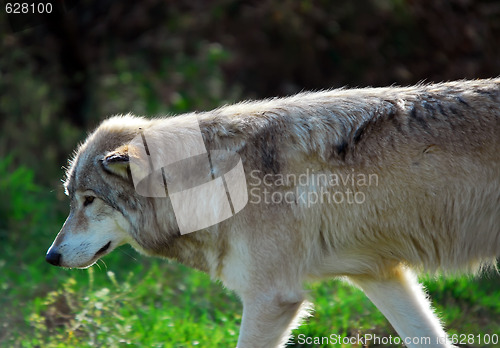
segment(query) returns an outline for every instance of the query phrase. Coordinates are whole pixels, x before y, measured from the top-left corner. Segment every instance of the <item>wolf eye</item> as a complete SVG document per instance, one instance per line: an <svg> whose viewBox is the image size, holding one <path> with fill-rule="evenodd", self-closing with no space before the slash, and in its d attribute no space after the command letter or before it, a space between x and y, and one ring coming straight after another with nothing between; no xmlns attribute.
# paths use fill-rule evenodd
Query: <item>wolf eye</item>
<svg viewBox="0 0 500 348"><path fill-rule="evenodd" d="M93 196L87 196L83 197L85 198L83 205L86 206L90 205L94 201L95 197Z"/></svg>

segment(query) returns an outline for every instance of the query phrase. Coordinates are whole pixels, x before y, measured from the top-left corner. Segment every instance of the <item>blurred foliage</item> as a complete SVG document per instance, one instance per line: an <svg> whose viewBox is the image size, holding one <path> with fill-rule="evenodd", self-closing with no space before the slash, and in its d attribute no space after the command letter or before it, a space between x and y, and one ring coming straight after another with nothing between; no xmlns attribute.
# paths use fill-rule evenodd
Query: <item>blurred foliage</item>
<svg viewBox="0 0 500 348"><path fill-rule="evenodd" d="M33 183L33 172L25 167L19 167L11 173L8 172L9 165L12 161L12 156L0 160L0 190L3 194L3 198L0 202L0 239L3 232L4 234L13 219L16 223L26 218L30 212L34 212L39 213L33 195L39 192L39 188Z"/></svg>
<svg viewBox="0 0 500 348"><path fill-rule="evenodd" d="M33 170L23 166L14 168L13 165L12 155L5 158L0 158L0 191L2 198L0 201L0 246L2 246L3 257L13 256L17 260L15 249L26 242L26 235L31 236L36 236L43 235L49 228L53 228L54 222L58 224L57 217L62 217L63 210L55 199L55 193L47 191L34 182L34 174Z"/></svg>
<svg viewBox="0 0 500 348"><path fill-rule="evenodd" d="M234 100L286 95L306 89L320 89L344 86L385 85L497 76L500 72L500 4L494 0L354 0L350 1L332 0L239 1L227 0L193 1L111 1L74 0L54 2L54 12L50 15L23 17L23 26L18 23L20 19L0 12L0 158L12 153L16 164L25 164L35 169L37 181L56 186L67 157L80 139L108 115L131 112L150 116L209 109Z"/></svg>

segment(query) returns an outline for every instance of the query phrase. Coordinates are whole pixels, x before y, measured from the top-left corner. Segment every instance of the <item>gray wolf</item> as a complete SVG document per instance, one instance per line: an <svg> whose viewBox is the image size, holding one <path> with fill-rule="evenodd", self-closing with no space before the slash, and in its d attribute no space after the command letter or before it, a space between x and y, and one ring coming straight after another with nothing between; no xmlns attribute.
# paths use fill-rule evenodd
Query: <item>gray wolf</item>
<svg viewBox="0 0 500 348"><path fill-rule="evenodd" d="M211 111L166 118L148 119L126 115L106 119L78 149L69 167L64 185L71 204L69 216L46 255L47 261L57 266L84 268L126 242L145 255L169 258L208 273L239 294L244 305L238 347L282 347L291 331L309 311L302 284L310 279L342 277L361 289L382 312L409 347L448 347L452 346L423 289L415 277L416 272L453 274L461 272L475 273L494 266L500 253L500 82L498 78L403 87L344 89L299 94L291 97L239 103ZM192 124L196 117L206 150L230 151L240 156L246 178L248 202L241 211L215 225L187 234L180 233L169 197L145 197L137 193L131 175L131 159L146 161L143 152L131 143L144 130L157 129L151 134L164 154L181 139L186 144L200 140L185 124ZM207 210L219 210L218 200L206 197L198 203ZM415 338L429 338L418 343Z"/></svg>

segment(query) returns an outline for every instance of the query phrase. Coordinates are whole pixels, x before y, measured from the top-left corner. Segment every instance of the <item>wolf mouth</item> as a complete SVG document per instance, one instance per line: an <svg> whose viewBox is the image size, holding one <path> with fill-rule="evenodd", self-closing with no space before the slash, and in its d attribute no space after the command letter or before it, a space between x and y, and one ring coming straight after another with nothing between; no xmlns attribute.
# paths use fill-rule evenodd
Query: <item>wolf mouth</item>
<svg viewBox="0 0 500 348"><path fill-rule="evenodd" d="M95 257L97 257L105 253L109 248L111 244L111 241L110 241L100 249L98 250L94 256Z"/></svg>

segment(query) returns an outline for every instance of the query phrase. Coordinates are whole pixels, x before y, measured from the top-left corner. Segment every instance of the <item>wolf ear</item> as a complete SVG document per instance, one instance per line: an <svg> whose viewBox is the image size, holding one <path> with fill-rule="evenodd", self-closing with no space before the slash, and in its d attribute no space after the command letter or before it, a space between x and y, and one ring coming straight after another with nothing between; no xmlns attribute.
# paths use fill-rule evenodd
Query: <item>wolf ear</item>
<svg viewBox="0 0 500 348"><path fill-rule="evenodd" d="M111 173L127 179L129 178L129 170L130 166L129 159L129 152L128 145L124 145L106 154L102 160L102 164L105 170Z"/></svg>

